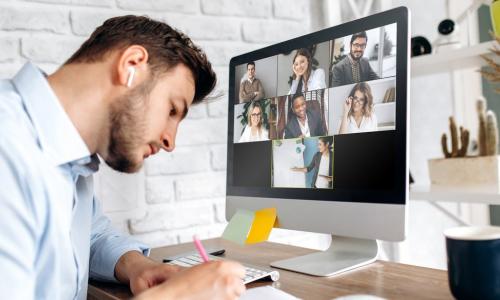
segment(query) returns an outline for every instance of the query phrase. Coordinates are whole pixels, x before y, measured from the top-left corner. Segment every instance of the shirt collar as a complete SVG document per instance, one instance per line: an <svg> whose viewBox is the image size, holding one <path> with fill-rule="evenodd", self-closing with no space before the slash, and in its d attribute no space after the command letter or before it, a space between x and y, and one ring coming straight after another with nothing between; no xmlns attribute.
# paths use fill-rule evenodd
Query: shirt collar
<svg viewBox="0 0 500 300"><path fill-rule="evenodd" d="M309 128L308 123L308 119L307 114L306 112L306 116L304 125L302 125L302 124L298 118L297 116L297 122L298 122L301 129L302 131L302 129L307 130Z"/></svg>
<svg viewBox="0 0 500 300"><path fill-rule="evenodd" d="M28 61L23 67L15 76L12 81L21 97L34 128L38 137L39 142L43 152L54 165L57 166L72 162L80 165L87 164L93 161L86 145L77 130L49 85L43 73L35 66Z"/></svg>
<svg viewBox="0 0 500 300"><path fill-rule="evenodd" d="M98 171L99 169L100 160L96 154L94 154L94 155L80 159L74 161L69 163L69 167L70 166L73 173L73 174L80 175L86 177L87 177Z"/></svg>

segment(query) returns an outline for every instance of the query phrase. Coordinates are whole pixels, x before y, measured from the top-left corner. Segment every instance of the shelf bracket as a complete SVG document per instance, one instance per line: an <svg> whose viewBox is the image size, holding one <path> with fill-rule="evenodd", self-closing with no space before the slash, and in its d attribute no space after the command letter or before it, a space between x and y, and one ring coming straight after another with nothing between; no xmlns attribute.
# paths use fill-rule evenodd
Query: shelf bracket
<svg viewBox="0 0 500 300"><path fill-rule="evenodd" d="M429 203L444 214L448 217L456 222L462 226L469 226L470 224L458 216L450 212L444 207L436 202L430 201L427 202Z"/></svg>

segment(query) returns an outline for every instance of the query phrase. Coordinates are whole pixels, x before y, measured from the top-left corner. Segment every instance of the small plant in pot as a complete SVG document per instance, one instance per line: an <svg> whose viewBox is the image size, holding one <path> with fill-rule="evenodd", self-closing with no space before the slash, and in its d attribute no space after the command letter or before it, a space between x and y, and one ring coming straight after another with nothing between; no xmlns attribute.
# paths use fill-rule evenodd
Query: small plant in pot
<svg viewBox="0 0 500 300"><path fill-rule="evenodd" d="M435 185L461 187L486 191L491 188L492 191L500 191L500 161L497 155L498 143L498 130L496 116L494 112L486 109L486 100L481 96L476 103L478 119L478 140L479 156L467 156L467 151L470 139L470 134L468 130L457 126L454 116L449 118L449 123L451 142L451 149L448 145L448 138L446 134L441 135L441 144L443 153L445 158L437 159L432 159L428 161L429 171L431 182Z"/></svg>

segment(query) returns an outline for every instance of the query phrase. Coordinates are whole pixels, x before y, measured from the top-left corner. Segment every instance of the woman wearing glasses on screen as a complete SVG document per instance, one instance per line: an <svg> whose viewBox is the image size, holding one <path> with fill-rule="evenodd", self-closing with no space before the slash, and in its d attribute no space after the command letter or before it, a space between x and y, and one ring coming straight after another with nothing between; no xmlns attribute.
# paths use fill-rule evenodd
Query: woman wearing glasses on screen
<svg viewBox="0 0 500 300"><path fill-rule="evenodd" d="M239 142L249 142L262 141L269 140L269 135L267 130L263 124L262 108L259 102L253 102L249 105L247 116L248 124L245 128L242 135L239 140Z"/></svg>
<svg viewBox="0 0 500 300"><path fill-rule="evenodd" d="M288 93L290 96L292 94L327 88L326 87L325 78L325 73L323 69L319 68L312 70L312 56L309 50L305 48L302 48L297 50L293 60L293 63L292 67L293 71L293 80L290 89Z"/></svg>
<svg viewBox="0 0 500 300"><path fill-rule="evenodd" d="M344 110L339 129L339 134L354 133L376 131L377 129L377 118L373 110L373 98L370 86L365 82L355 84L344 104Z"/></svg>
<svg viewBox="0 0 500 300"><path fill-rule="evenodd" d="M332 151L333 137L320 137L318 140L318 152L316 152L310 164L306 167L294 167L290 169L293 171L307 173L313 171L313 176L311 184L311 188L332 188L333 178L333 168L332 161L333 155Z"/></svg>

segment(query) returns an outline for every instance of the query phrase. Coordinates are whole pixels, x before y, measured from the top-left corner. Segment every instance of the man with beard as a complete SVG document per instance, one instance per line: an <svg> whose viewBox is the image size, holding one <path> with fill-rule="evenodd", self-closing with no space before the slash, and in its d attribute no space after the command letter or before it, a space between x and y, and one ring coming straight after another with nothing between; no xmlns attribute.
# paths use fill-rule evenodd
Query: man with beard
<svg viewBox="0 0 500 300"><path fill-rule="evenodd" d="M350 43L350 53L333 67L330 87L332 87L378 79L379 77L372 69L367 58L363 57L367 44L367 37L366 32L363 31L352 35Z"/></svg>
<svg viewBox="0 0 500 300"><path fill-rule="evenodd" d="M142 166L144 159L162 149L169 152L174 150L177 129L191 105L201 102L215 88L216 76L204 52L186 36L167 25L144 17L124 16L109 19L100 26L70 59L53 74L47 76L31 63L26 63L13 79L0 81L0 267L0 294L12 299L86 299L88 278L127 283L134 295L149 299L236 299L243 291L244 268L235 262L210 262L188 269L158 263L148 258L149 248L112 228L109 219L102 214L99 203L94 196L92 174L97 171L100 157L115 170L123 172L136 172Z"/></svg>

